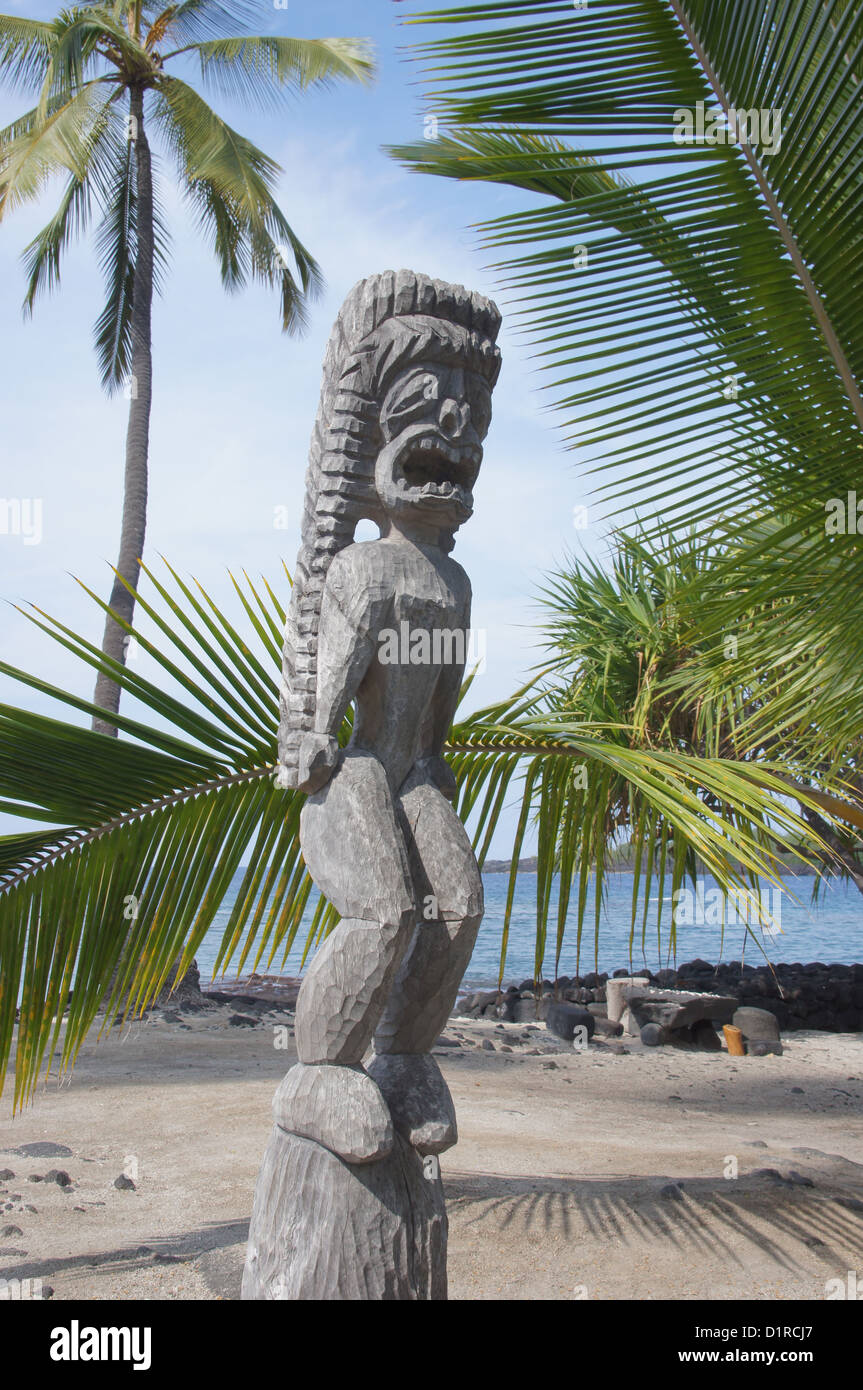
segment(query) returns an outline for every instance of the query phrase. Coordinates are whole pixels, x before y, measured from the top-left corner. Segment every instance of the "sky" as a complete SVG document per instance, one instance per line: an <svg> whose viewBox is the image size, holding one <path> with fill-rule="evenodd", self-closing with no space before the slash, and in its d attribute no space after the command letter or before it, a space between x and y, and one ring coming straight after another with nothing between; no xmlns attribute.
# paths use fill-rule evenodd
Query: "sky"
<svg viewBox="0 0 863 1390"><path fill-rule="evenodd" d="M484 637L486 664L468 698L477 707L512 693L542 656L537 644L538 589L569 551L603 552L603 528L576 455L564 450L524 333L517 329L472 223L532 204L532 195L485 185L463 185L406 171L381 146L421 138L424 116L418 67L403 50L424 31L398 23L405 6L386 0L289 0L287 8L261 0L259 32L287 32L302 38L354 33L373 40L379 71L373 87L349 84L308 94L266 114L213 98L215 109L283 166L278 199L293 228L321 265L328 283L302 340L281 334L275 294L257 286L226 296L211 251L200 238L162 159L159 180L172 236L171 270L154 311L154 372L147 562L156 566L162 554L183 574L195 576L218 600L231 601L227 570L266 576L283 594L282 560L292 567L298 547L308 442L317 406L324 346L341 302L355 281L377 271L409 267L496 297L505 314L500 343L504 360L472 518L458 535L455 556L470 574L474 595L473 625ZM0 534L0 649L3 660L88 697L93 674L24 619L13 605L36 604L94 642L101 640L101 614L75 578L107 598L119 534L127 400L102 392L92 341L103 292L92 233L67 253L60 291L39 302L32 320L21 316L24 282L20 252L54 211L51 196L18 210L0 225L0 375L3 425L0 437L0 499L20 499L31 535ZM0 677L0 701L48 711L49 702ZM0 89L0 121L4 126L27 106L26 97ZM492 847L492 855L507 855L515 815L510 807ZM50 18L56 3L10 3L9 10L35 18Z"/></svg>

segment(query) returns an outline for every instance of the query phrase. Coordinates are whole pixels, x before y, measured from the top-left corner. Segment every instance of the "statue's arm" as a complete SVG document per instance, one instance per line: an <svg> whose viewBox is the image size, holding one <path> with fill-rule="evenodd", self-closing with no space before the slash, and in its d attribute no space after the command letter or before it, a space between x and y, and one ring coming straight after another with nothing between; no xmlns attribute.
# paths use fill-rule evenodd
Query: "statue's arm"
<svg viewBox="0 0 863 1390"><path fill-rule="evenodd" d="M342 573L331 571L324 589L318 637L315 729L303 737L299 751L299 789L310 793L320 789L332 774L339 757L338 734L348 707L355 697L374 655L374 646L362 600L358 605L356 589L351 594L350 576Z"/></svg>

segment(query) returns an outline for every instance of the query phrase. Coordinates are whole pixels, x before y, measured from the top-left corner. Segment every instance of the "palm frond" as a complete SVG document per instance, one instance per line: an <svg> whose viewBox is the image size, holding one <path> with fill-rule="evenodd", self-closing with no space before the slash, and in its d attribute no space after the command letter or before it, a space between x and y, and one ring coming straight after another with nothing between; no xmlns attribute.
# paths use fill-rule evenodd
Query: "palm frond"
<svg viewBox="0 0 863 1390"><path fill-rule="evenodd" d="M111 54L110 65L116 68L119 62L124 64L127 72L136 73L142 69L142 57L140 47L106 7L77 8L61 11L52 24L48 60L40 93L39 108L43 118L54 105L68 101L87 81L98 75L104 76L107 56Z"/></svg>
<svg viewBox="0 0 863 1390"><path fill-rule="evenodd" d="M170 571L171 590L149 574L160 606L140 597L138 607L166 639L163 651L143 634L125 626L159 667L156 682L135 673L133 664L110 663L94 646L35 610L30 619L95 669L106 668L157 722L156 728L124 714L114 720L124 738L107 738L92 729L6 707L0 708L0 803L6 811L51 823L42 831L0 839L0 1057L6 1065L20 995L15 1103L30 1095L47 1049L54 1050L67 1006L60 1067L70 1065L117 972L107 1016L141 1009L155 996L179 956L185 970L214 918L245 854L250 856L239 897L243 926L255 925L242 942L235 930L236 910L227 926L221 961L225 966L240 944L244 960L255 942L258 956L289 951L304 916L296 905L313 891L299 858L297 820L302 799L273 787L278 711L278 668L265 641L261 658L249 633L240 634L207 596ZM91 704L4 664L3 673L88 715ZM277 623L283 606L272 599L269 616ZM254 586L248 586L245 602L261 602Z"/></svg>
<svg viewBox="0 0 863 1390"><path fill-rule="evenodd" d="M333 38L306 40L274 35L261 37L236 37L213 40L189 46L200 56L202 81L206 87L229 100L259 105L267 109L290 97L291 93L318 86L328 87L338 80L349 80L367 83L373 79L375 68L369 41L352 38Z"/></svg>
<svg viewBox="0 0 863 1390"><path fill-rule="evenodd" d="M322 284L320 268L294 232L275 200L275 186L280 166L224 122L193 89L176 78L164 76L159 83L155 120L178 165L186 192L196 209L201 223L211 236L220 264L224 284L231 289L241 288L251 277L280 291L283 329L292 333L304 327L307 300L319 294ZM290 267L293 260L298 280Z"/></svg>
<svg viewBox="0 0 863 1390"><path fill-rule="evenodd" d="M47 22L2 14L0 18L0 70L11 87L22 90L38 90L44 81L50 55L53 27Z"/></svg>
<svg viewBox="0 0 863 1390"><path fill-rule="evenodd" d="M95 342L103 386L110 391L118 389L127 378L131 370L131 333L136 237L136 200L133 143L127 141L115 150L113 185L97 235L97 248L107 290L106 303L95 325Z"/></svg>
<svg viewBox="0 0 863 1390"><path fill-rule="evenodd" d="M103 387L110 393L120 389L128 379L131 368L131 340L132 306L137 244L137 215L136 172L132 143L119 137L112 141L109 174L103 204L103 215L96 235L96 245L106 286L106 303L95 325L94 334ZM169 237L165 216L160 203L158 181L153 178L154 215L154 288L160 292L167 269Z"/></svg>
<svg viewBox="0 0 863 1390"><path fill-rule="evenodd" d="M781 853L792 845L813 870L834 859L825 841L787 803L788 786L781 767L762 762L754 765L631 744L632 728L575 719L565 710L550 709L547 697L539 697L539 706L508 720L505 707L480 712L466 725L456 725L452 731L453 769L460 787L469 781L472 796L463 795L458 807L464 816L485 788L480 815L489 821L506 785L523 775L522 805L511 865L500 970L502 980L519 853L530 820L537 825L537 969L544 958L553 876L559 875L559 901L555 952L558 960L568 922L569 894L577 884L576 929L578 952L589 913L593 919L593 942L598 952L600 914L616 832L628 824L638 845L649 853L637 856L634 869L633 926L635 930L639 893L644 895L643 933L647 928L647 890L655 873L661 877L655 926L658 937L664 935L662 883L669 859L673 860L675 885L699 872L711 875L722 892L730 896L755 891L762 877L780 886Z"/></svg>
<svg viewBox="0 0 863 1390"><path fill-rule="evenodd" d="M520 187L543 200L524 211L486 221L479 230L515 312L536 345L536 355L584 471L603 475L599 495L612 507L624 500L667 524L725 524L732 547L724 581L700 615L701 635L742 628L749 653L781 688L787 729L804 727L807 709L822 741L819 757L842 756L859 716L859 691L852 674L863 658L863 590L856 518L843 534L825 535L825 506L855 499L863 440L863 297L863 172L859 93L863 18L844 0L754 0L743 9L691 0L600 0L584 8L529 0L524 5L474 4L411 16L448 32L413 49L426 71L428 109L439 118L443 138L394 149L405 162L424 172ZM687 145L684 121L701 113L703 134ZM770 603L785 599L782 624L770 620ZM710 144L718 128L736 138Z"/></svg>
<svg viewBox="0 0 863 1390"><path fill-rule="evenodd" d="M218 951L217 968L285 959L301 929L305 932L304 959L338 919L313 887L299 854L298 819L304 797L274 788L283 604L272 590L235 581L246 623L239 628L204 591L168 567L165 581L145 569L149 593L137 594L138 624L117 620L157 669L154 680L104 656L93 644L36 609L28 617L86 665L112 675L144 713L111 715L121 737L112 739L77 723L0 706L0 809L43 825L0 839L0 1061L4 1066L14 1042L16 1008L20 999L16 1060L16 1104L28 1098L47 1059L59 1048L61 1069L71 1065L114 979L105 1021L147 1008L179 958L179 975L190 964L245 859L246 865ZM505 800L516 781L522 781L522 801L502 937L503 966L519 851L532 817L541 825L537 908L538 962L544 954L553 877L562 883L556 930L558 955L566 929L569 892L578 880L578 943L590 910L587 881L596 874L592 906L597 931L611 813L629 795L651 827L650 876L654 841L675 850L675 874L697 861L730 889L759 872L774 878L783 834L821 854L821 837L786 805L787 784L767 763L743 767L721 759L700 760L679 752L630 746L633 729L599 724L553 708L548 693L533 683L512 697L456 722L449 745L462 815L471 819L480 859L485 857ZM86 717L95 711L90 702L1 662L0 672Z"/></svg>
<svg viewBox="0 0 863 1390"><path fill-rule="evenodd" d="M812 516L823 503L824 488L847 485L849 461L860 448L860 428L778 237L758 210L758 196L730 158L694 173L688 169L636 185L547 137L511 132L469 131L393 151L415 168L458 178L484 177L550 193L561 202L484 224L484 246L506 251L508 260L494 262L518 319L529 325L537 345L536 357L569 420L567 443L585 453L585 466L612 467L614 480L603 490L608 502L624 496L661 506L665 518L687 524L715 516L719 500L737 507L767 504L793 469L798 493Z"/></svg>
<svg viewBox="0 0 863 1390"><path fill-rule="evenodd" d="M15 208L39 197L50 180L58 175L68 174L79 183L86 181L107 125L105 93L107 80L98 78L87 83L68 100L49 109L44 116L36 109L12 124L0 136L0 220Z"/></svg>
<svg viewBox="0 0 863 1390"><path fill-rule="evenodd" d="M748 5L745 23L730 22L730 10L697 0L599 0L585 9L530 0L524 6L476 5L415 15L413 20L451 25L455 33L414 50L428 72L429 100L449 138L395 151L424 171L513 183L554 199L555 203L484 224L486 244L504 249L508 258L497 266L535 338L558 403L572 422L569 441L624 478L623 487L686 522L715 512L719 501L741 512L757 500L796 513L800 533L816 524L828 485L838 495L856 471L861 446L863 343L859 310L861 165L856 63L860 21L846 4L800 0L778 7L764 0ZM676 144L677 118L698 105L785 116L770 152L754 140L708 146Z"/></svg>
<svg viewBox="0 0 863 1390"><path fill-rule="evenodd" d="M160 44L186 46L222 37L236 29L252 25L261 15L255 0L183 0L183 3L166 5L154 19L152 27Z"/></svg>
<svg viewBox="0 0 863 1390"><path fill-rule="evenodd" d="M28 279L24 310L32 314L36 299L41 292L53 290L59 286L62 257L72 239L85 231L89 223L93 195L103 204L109 196L111 169L121 121L116 105L116 97L111 97L97 112L87 133L88 150L83 169L70 174L54 217L25 248L22 257Z"/></svg>

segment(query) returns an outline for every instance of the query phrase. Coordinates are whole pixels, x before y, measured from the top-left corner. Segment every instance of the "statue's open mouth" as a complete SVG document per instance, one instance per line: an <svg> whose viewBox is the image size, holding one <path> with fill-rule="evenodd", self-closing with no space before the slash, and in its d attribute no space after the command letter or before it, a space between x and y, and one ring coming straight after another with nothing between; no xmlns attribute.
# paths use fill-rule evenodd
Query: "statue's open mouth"
<svg viewBox="0 0 863 1390"><path fill-rule="evenodd" d="M410 493L412 500L454 500L469 508L473 505L471 491L481 462L482 452L477 445L453 445L435 435L429 435L412 441L398 462L400 490Z"/></svg>

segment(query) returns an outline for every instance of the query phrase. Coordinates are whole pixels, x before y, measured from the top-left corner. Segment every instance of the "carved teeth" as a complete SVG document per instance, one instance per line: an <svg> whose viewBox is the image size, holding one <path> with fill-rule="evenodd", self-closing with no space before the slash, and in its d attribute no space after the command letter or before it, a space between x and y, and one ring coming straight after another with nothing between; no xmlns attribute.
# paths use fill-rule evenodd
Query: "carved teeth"
<svg viewBox="0 0 863 1390"><path fill-rule="evenodd" d="M459 486L447 481L437 484L430 481L417 490L420 496L427 497L431 497L450 498L457 495L462 495L462 490Z"/></svg>

